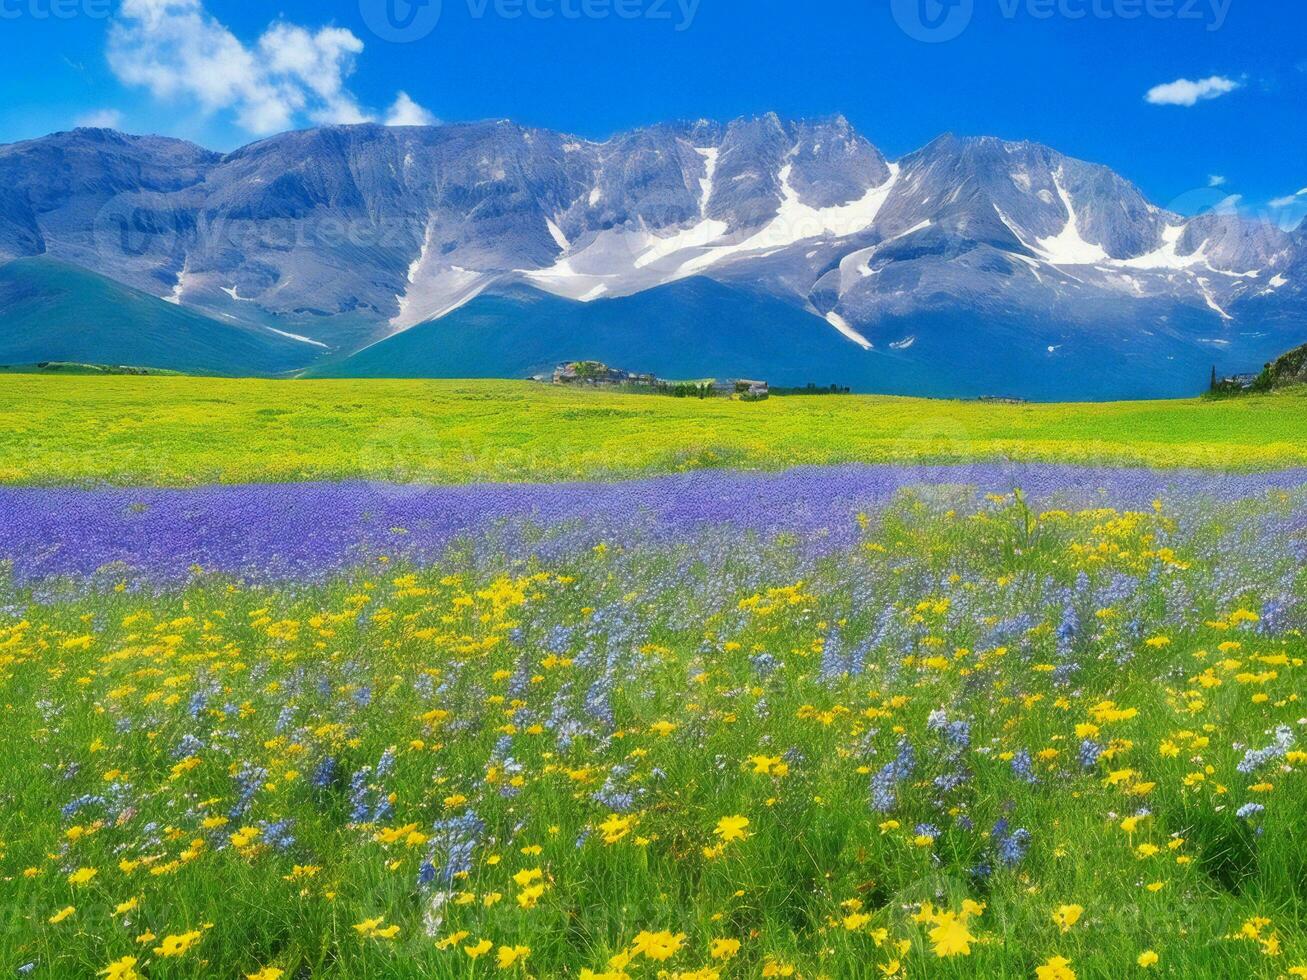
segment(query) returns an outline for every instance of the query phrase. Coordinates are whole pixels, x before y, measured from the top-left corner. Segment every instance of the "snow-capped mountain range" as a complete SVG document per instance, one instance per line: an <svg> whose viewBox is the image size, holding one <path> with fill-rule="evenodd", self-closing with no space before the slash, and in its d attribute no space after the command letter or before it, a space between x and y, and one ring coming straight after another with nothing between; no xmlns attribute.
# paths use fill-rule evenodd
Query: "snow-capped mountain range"
<svg viewBox="0 0 1307 980"><path fill-rule="evenodd" d="M38 255L68 263L230 325L267 333L303 347L303 361L339 359L460 311L466 321L486 296L557 297L562 310L663 290L673 303L687 280L709 279L736 293L808 314L817 344L839 341L827 376L808 380L901 391L893 377L934 377L933 393L958 393L1088 370L1132 376L1142 357L1155 377L1182 370L1191 389L1199 363L1260 361L1307 338L1307 235L1225 213L1186 218L1158 207L1116 173L1037 144L947 135L893 163L845 120L791 121L770 115L730 123L666 123L596 142L503 122L425 127L347 126L286 133L222 156L177 140L84 129L0 148L0 264ZM703 313L705 335L731 314L728 300ZM601 353L567 348L563 330L555 359ZM702 364L703 373L738 373L736 364ZM473 361L458 374L480 374L497 365ZM1148 393L1131 381L1119 393Z"/></svg>

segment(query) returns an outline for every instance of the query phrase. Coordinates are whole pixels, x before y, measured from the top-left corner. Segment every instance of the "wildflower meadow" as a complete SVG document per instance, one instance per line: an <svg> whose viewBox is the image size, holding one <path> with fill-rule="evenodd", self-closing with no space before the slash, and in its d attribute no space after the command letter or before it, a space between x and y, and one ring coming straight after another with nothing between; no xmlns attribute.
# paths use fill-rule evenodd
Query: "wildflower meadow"
<svg viewBox="0 0 1307 980"><path fill-rule="evenodd" d="M0 487L0 705L5 734L0 784L0 972L18 977L199 978L523 977L560 978L1307 978L1307 642L1307 472L1102 468L989 461L646 476L637 481L432 486L364 483Z"/></svg>

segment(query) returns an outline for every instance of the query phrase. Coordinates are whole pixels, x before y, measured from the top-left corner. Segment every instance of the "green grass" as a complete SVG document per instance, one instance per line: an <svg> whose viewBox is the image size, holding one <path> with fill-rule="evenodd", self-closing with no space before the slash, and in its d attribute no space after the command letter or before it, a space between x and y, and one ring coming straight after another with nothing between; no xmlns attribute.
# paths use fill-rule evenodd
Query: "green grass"
<svg viewBox="0 0 1307 980"><path fill-rule="evenodd" d="M1064 956L1080 978L1275 979L1307 963L1307 854L1301 844L1307 773L1302 741L1303 635L1262 614L1305 588L1290 548L1249 547L1249 532L1301 512L1288 496L1182 514L1029 514L1019 502L934 493L872 517L863 544L812 567L791 546L744 540L580 549L545 569L459 555L424 571L372 563L329 584L256 587L201 577L182 590L0 592L0 715L8 735L0 779L0 973L85 978L128 956L149 980L245 976L270 967L294 978L577 976L632 952L641 932L668 933L669 960L635 955L618 976L754 978L803 977L1035 978L1039 965ZM423 861L446 866L451 819L476 817L471 846L450 882L419 885ZM877 774L912 744L915 762L877 807ZM1246 772L1245 749L1270 746L1283 725L1299 742ZM1001 822L1030 836L1028 851L1003 861ZM964 916L969 952L939 942L949 915ZM1080 609L1072 640L1062 639L1062 589ZM526 965L497 970L499 948L530 947ZM1062 929L1053 914L1073 904L1083 913ZM182 955L166 956L167 937L191 937ZM740 944L732 958L711 958L719 940ZM1251 801L1266 808L1247 820L1235 811ZM1105 753L1084 761L1087 738Z"/></svg>
<svg viewBox="0 0 1307 980"><path fill-rule="evenodd" d="M119 365L92 364L72 362L41 362L36 364L14 365L0 365L0 374L36 375L97 376L115 375L134 376L174 376L180 373L161 369L136 367Z"/></svg>
<svg viewBox="0 0 1307 980"><path fill-rule="evenodd" d="M947 462L997 457L1060 462L1253 469L1307 464L1307 396L1301 392L1241 399L1047 405L1011 405L851 396L780 398L753 404L578 391L507 381L251 380L172 378L13 376L0 383L0 483L110 482L163 484L365 478L447 482L610 478L711 467L780 468L793 465L916 460Z"/></svg>

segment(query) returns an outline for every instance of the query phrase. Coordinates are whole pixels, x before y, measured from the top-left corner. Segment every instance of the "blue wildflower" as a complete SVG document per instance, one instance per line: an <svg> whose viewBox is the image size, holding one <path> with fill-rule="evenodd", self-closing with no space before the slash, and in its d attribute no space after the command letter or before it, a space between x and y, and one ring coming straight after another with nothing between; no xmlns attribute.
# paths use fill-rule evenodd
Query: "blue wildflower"
<svg viewBox="0 0 1307 980"><path fill-rule="evenodd" d="M1032 785L1038 781L1033 769L1033 759L1027 750L1023 749L1015 753L1011 762L1012 773L1018 779Z"/></svg>

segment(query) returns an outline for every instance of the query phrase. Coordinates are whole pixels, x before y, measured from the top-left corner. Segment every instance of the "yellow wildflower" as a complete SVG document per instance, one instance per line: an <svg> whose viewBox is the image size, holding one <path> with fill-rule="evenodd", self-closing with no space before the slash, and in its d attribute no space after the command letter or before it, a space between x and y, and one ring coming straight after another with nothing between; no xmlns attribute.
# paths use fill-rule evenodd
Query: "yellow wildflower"
<svg viewBox="0 0 1307 980"><path fill-rule="evenodd" d="M497 967L501 969L508 969L524 961L530 953L530 948L523 945L515 946L500 946L497 951Z"/></svg>
<svg viewBox="0 0 1307 980"><path fill-rule="evenodd" d="M741 944L738 940L731 938L718 938L711 941L709 952L712 958L718 960L728 960L736 956L741 948Z"/></svg>
<svg viewBox="0 0 1307 980"><path fill-rule="evenodd" d="M745 839L748 835L745 829L751 824L747 817L739 816L729 816L719 819L714 833L725 843Z"/></svg>
<svg viewBox="0 0 1307 980"><path fill-rule="evenodd" d="M1076 903L1061 906L1052 913L1052 920L1060 929L1064 933L1068 933L1084 914L1084 908Z"/></svg>
<svg viewBox="0 0 1307 980"><path fill-rule="evenodd" d="M201 931L192 931L184 933L166 936L162 941L160 945L154 948L155 954L167 958L179 957L184 955L198 943L202 935Z"/></svg>
<svg viewBox="0 0 1307 980"><path fill-rule="evenodd" d="M136 957L126 956L110 963L96 975L105 977L109 980L141 980L141 974L134 969L138 961Z"/></svg>
<svg viewBox="0 0 1307 980"><path fill-rule="evenodd" d="M658 932L641 931L635 938L632 944L632 952L656 961L665 961L675 955L682 947L686 937L684 933L678 933L674 934L665 930Z"/></svg>
<svg viewBox="0 0 1307 980"><path fill-rule="evenodd" d="M365 920L353 926L362 938L394 939L400 931L400 927L396 925L383 927L384 917L378 917Z"/></svg>
<svg viewBox="0 0 1307 980"><path fill-rule="evenodd" d="M1071 965L1071 961L1065 957L1053 956L1048 959L1044 965L1037 967L1036 972L1038 980L1076 980L1076 975Z"/></svg>
<svg viewBox="0 0 1307 980"><path fill-rule="evenodd" d="M960 955L969 955L971 951L970 944L975 941L975 937L968 930L966 922L951 912L944 912L935 917L936 926L929 933L935 955L940 958L944 958Z"/></svg>

